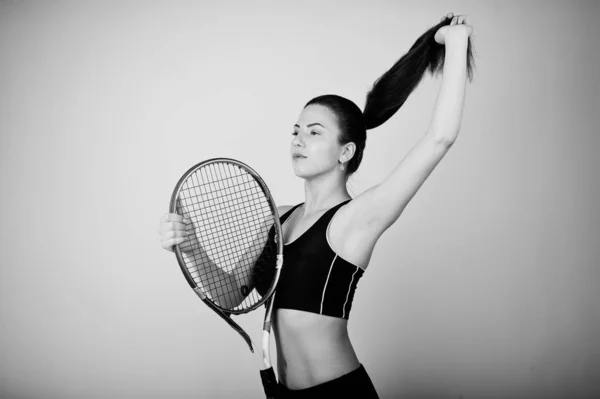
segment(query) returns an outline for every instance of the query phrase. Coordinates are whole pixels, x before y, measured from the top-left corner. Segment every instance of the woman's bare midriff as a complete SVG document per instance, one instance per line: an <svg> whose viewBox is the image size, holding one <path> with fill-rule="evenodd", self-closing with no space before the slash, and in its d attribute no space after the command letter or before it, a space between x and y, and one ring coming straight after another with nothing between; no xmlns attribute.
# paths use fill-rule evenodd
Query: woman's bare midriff
<svg viewBox="0 0 600 399"><path fill-rule="evenodd" d="M274 312L273 329L277 345L277 361L278 375L280 382L290 389L295 390L311 387L339 377L358 368L360 364L349 339L347 328L347 320L339 318L290 309L278 309Z"/></svg>

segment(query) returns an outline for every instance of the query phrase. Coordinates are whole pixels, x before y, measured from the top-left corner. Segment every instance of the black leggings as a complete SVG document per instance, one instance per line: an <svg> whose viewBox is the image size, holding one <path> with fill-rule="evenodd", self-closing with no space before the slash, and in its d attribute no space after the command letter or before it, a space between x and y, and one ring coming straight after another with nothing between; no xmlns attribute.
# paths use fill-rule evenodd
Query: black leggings
<svg viewBox="0 0 600 399"><path fill-rule="evenodd" d="M327 398L348 398L377 399L379 398L372 382L362 364L357 369L340 377L309 388L298 390L291 390L286 387L280 382L278 385L278 399Z"/></svg>

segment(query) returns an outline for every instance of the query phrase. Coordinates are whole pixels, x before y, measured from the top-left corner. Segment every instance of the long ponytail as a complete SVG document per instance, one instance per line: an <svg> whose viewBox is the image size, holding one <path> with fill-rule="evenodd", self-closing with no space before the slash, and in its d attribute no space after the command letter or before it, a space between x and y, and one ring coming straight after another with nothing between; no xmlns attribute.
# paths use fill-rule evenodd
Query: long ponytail
<svg viewBox="0 0 600 399"><path fill-rule="evenodd" d="M376 80L372 88L367 95L365 108L363 113L367 130L375 128L381 125L394 115L421 81L424 74L428 69L433 76L437 75L443 68L445 56L445 46L437 43L434 38L437 31L442 27L450 24L452 19L447 18L427 31L419 37L407 53L403 56L386 72L380 78ZM467 49L467 75L472 82L474 62L471 41L469 37Z"/></svg>

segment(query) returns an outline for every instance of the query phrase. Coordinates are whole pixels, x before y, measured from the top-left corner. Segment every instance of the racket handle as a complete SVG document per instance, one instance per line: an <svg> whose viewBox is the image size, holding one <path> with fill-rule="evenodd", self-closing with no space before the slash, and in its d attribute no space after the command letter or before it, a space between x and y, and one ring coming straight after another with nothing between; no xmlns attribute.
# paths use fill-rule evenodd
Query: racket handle
<svg viewBox="0 0 600 399"><path fill-rule="evenodd" d="M276 377L274 371L272 367L265 370L261 370L260 373L265 393L267 399L276 399L277 397L278 385Z"/></svg>

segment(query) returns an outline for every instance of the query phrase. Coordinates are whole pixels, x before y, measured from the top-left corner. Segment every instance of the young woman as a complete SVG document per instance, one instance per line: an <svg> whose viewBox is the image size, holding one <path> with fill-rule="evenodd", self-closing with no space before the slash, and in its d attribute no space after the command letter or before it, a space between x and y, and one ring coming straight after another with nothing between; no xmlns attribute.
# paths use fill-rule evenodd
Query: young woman
<svg viewBox="0 0 600 399"><path fill-rule="evenodd" d="M295 206L278 207L284 235L284 265L275 297L273 327L277 345L280 398L297 398L344 397L377 398L377 393L366 371L357 358L348 336L347 324L357 283L366 270L377 240L398 218L408 203L455 141L459 131L467 77L472 77L471 27L465 17L448 14L440 23L421 36L409 51L393 67L377 80L368 95L364 112L350 100L334 95L325 95L313 99L306 104L295 125L290 149L294 173L305 180L305 201ZM385 180L352 199L346 190L347 178L360 166L366 141L366 131L384 123L400 108L428 69L433 73L443 68L443 79L432 122L427 132ZM184 241L186 229L181 216L167 213L161 220L162 247L169 250Z"/></svg>

